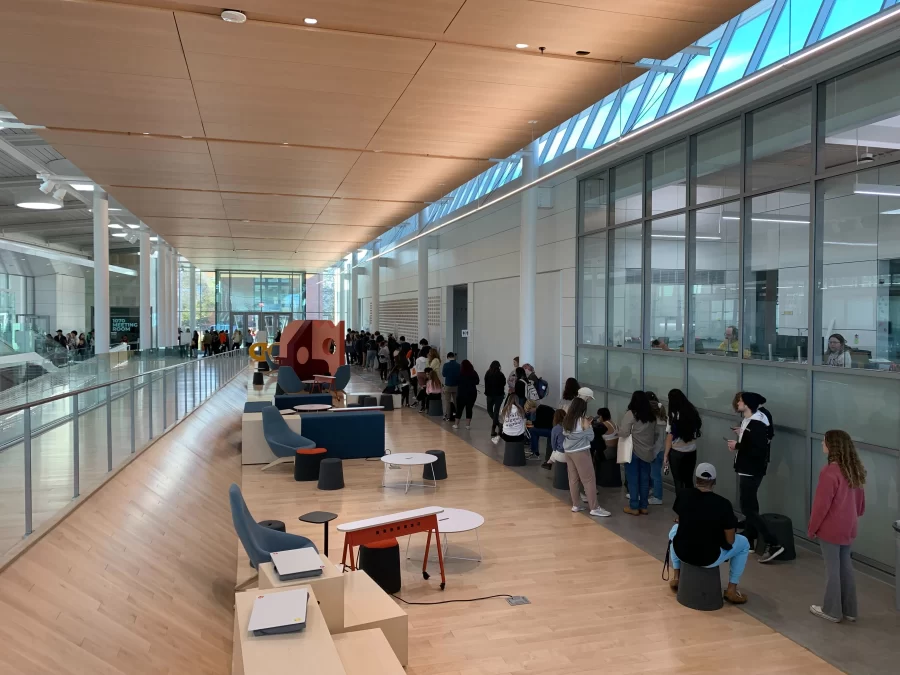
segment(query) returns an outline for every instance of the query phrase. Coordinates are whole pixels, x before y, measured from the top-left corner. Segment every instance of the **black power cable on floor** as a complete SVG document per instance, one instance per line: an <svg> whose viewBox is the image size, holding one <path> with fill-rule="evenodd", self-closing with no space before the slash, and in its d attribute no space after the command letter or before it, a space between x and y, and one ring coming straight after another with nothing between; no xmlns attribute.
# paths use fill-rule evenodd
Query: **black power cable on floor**
<svg viewBox="0 0 900 675"><path fill-rule="evenodd" d="M515 596L508 594L500 594L468 599L457 599L433 602L412 602L404 599L393 593L392 597L408 605L438 605L459 602L472 602L489 599L498 598L511 598Z"/></svg>

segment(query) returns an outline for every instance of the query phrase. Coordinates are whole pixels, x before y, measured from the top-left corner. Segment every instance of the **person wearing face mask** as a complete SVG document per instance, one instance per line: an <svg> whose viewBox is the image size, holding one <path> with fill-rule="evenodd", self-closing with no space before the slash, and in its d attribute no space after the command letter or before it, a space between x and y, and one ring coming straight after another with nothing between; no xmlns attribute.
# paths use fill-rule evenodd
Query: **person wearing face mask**
<svg viewBox="0 0 900 675"><path fill-rule="evenodd" d="M770 531L760 514L757 494L767 470L770 456L770 445L773 434L771 419L759 408L767 401L764 397L753 392L741 392L738 409L742 416L741 424L737 431L737 440L727 440L729 450L735 453L734 467L739 479L739 502L741 511L745 518L744 534L753 548L757 534L763 538L767 546L765 553L759 559L759 563L769 563L784 552L784 548Z"/></svg>

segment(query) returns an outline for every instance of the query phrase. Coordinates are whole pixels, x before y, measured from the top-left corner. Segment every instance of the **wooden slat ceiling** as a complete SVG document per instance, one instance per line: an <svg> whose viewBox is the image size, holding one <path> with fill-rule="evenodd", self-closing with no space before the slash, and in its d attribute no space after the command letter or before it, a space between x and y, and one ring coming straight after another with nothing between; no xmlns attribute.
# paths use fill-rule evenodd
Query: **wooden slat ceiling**
<svg viewBox="0 0 900 675"><path fill-rule="evenodd" d="M221 21L221 0L75 0L6 0L0 30L0 102L26 123L46 126L43 137L188 258L202 267L319 270L490 166L488 158L509 155L543 132L635 77L640 71L624 64L644 57L665 58L754 3L748 0L427 0L243 0L239 4L250 20L241 26ZM302 24L306 16L320 21L314 28ZM575 58L575 50L590 50L589 57ZM532 46L525 51L513 47L522 41Z"/></svg>

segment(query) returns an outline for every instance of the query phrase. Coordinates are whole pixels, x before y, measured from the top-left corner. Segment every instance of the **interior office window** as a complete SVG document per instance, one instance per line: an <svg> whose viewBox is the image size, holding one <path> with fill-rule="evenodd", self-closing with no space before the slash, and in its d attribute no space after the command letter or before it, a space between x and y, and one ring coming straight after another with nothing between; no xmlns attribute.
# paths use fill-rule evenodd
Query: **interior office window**
<svg viewBox="0 0 900 675"><path fill-rule="evenodd" d="M693 149L691 171L692 193L693 203L700 204L728 197L740 193L741 129L740 119L737 119L692 137Z"/></svg>
<svg viewBox="0 0 900 675"><path fill-rule="evenodd" d="M734 395L738 390L738 363L721 359L688 359L688 387L687 394L692 403L698 408L724 413L733 413L732 402ZM703 436L707 436L707 431L704 427Z"/></svg>
<svg viewBox="0 0 900 675"><path fill-rule="evenodd" d="M610 170L610 178L612 189L612 196L614 211L614 223L622 223L641 218L643 214L643 156Z"/></svg>
<svg viewBox="0 0 900 675"><path fill-rule="evenodd" d="M811 165L811 92L805 92L754 112L748 116L748 142L747 189L753 191L804 180L809 176Z"/></svg>
<svg viewBox="0 0 900 675"><path fill-rule="evenodd" d="M819 215L816 242L817 320L815 362L836 367L887 370L900 370L900 329L895 330L900 324L900 164L824 180L818 185Z"/></svg>
<svg viewBox="0 0 900 675"><path fill-rule="evenodd" d="M767 399L766 407L772 414L778 425L805 431L807 426L809 375L809 369L783 368L744 363L743 368L743 376L742 387L749 391L764 393Z"/></svg>
<svg viewBox="0 0 900 675"><path fill-rule="evenodd" d="M641 301L642 279L642 250L643 242L641 223L614 230L611 234L611 268L609 276L609 320L608 343L613 346L641 349Z"/></svg>
<svg viewBox="0 0 900 675"><path fill-rule="evenodd" d="M608 358L608 388L624 392L629 394L636 390L641 388L641 367L642 361L640 353L617 350L611 350L607 352Z"/></svg>
<svg viewBox="0 0 900 675"><path fill-rule="evenodd" d="M650 223L650 258L649 323L649 348L666 351L673 350L684 350L685 272L685 214L676 215L655 220Z"/></svg>
<svg viewBox="0 0 900 675"><path fill-rule="evenodd" d="M744 357L758 359L808 362L808 295L810 210L808 185L793 188L756 197L746 200L744 256Z"/></svg>
<svg viewBox="0 0 900 675"><path fill-rule="evenodd" d="M589 178L581 182L582 219L581 224L581 233L587 233L605 228L607 215L607 182L605 172L603 175Z"/></svg>
<svg viewBox="0 0 900 675"><path fill-rule="evenodd" d="M739 277L740 215L739 201L694 211L690 242L691 282L688 346L692 353L706 353L736 356L739 342Z"/></svg>
<svg viewBox="0 0 900 675"><path fill-rule="evenodd" d="M684 376L685 360L659 354L644 353L644 389L655 393L661 401L667 401L669 391L673 389L684 389Z"/></svg>
<svg viewBox="0 0 900 675"><path fill-rule="evenodd" d="M576 378L584 386L593 386L599 388L606 388L606 351L602 349L578 346L577 349L577 359Z"/></svg>
<svg viewBox="0 0 900 675"><path fill-rule="evenodd" d="M897 70L900 65L900 58L893 57L858 71L831 80L821 85L820 92L819 156L821 169L858 166L862 168L868 162L890 156L900 156L900 90L897 86Z"/></svg>
<svg viewBox="0 0 900 675"><path fill-rule="evenodd" d="M583 237L580 243L579 269L580 283L580 310L578 343L583 344L605 345L606 341L606 280L607 258L607 232L599 234Z"/></svg>
<svg viewBox="0 0 900 675"><path fill-rule="evenodd" d="M686 204L686 141L682 141L651 153L649 157L649 173L647 184L648 209L650 216L669 212L684 208Z"/></svg>

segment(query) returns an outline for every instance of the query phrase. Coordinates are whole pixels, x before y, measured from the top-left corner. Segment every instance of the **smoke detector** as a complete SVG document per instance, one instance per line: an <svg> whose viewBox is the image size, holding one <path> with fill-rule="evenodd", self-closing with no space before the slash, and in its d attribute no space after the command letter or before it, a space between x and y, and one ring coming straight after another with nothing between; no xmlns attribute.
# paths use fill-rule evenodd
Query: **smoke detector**
<svg viewBox="0 0 900 675"><path fill-rule="evenodd" d="M227 22L240 24L245 23L247 19L246 15L242 12L237 10L229 10L227 9L222 11L221 15L220 15L223 20Z"/></svg>

